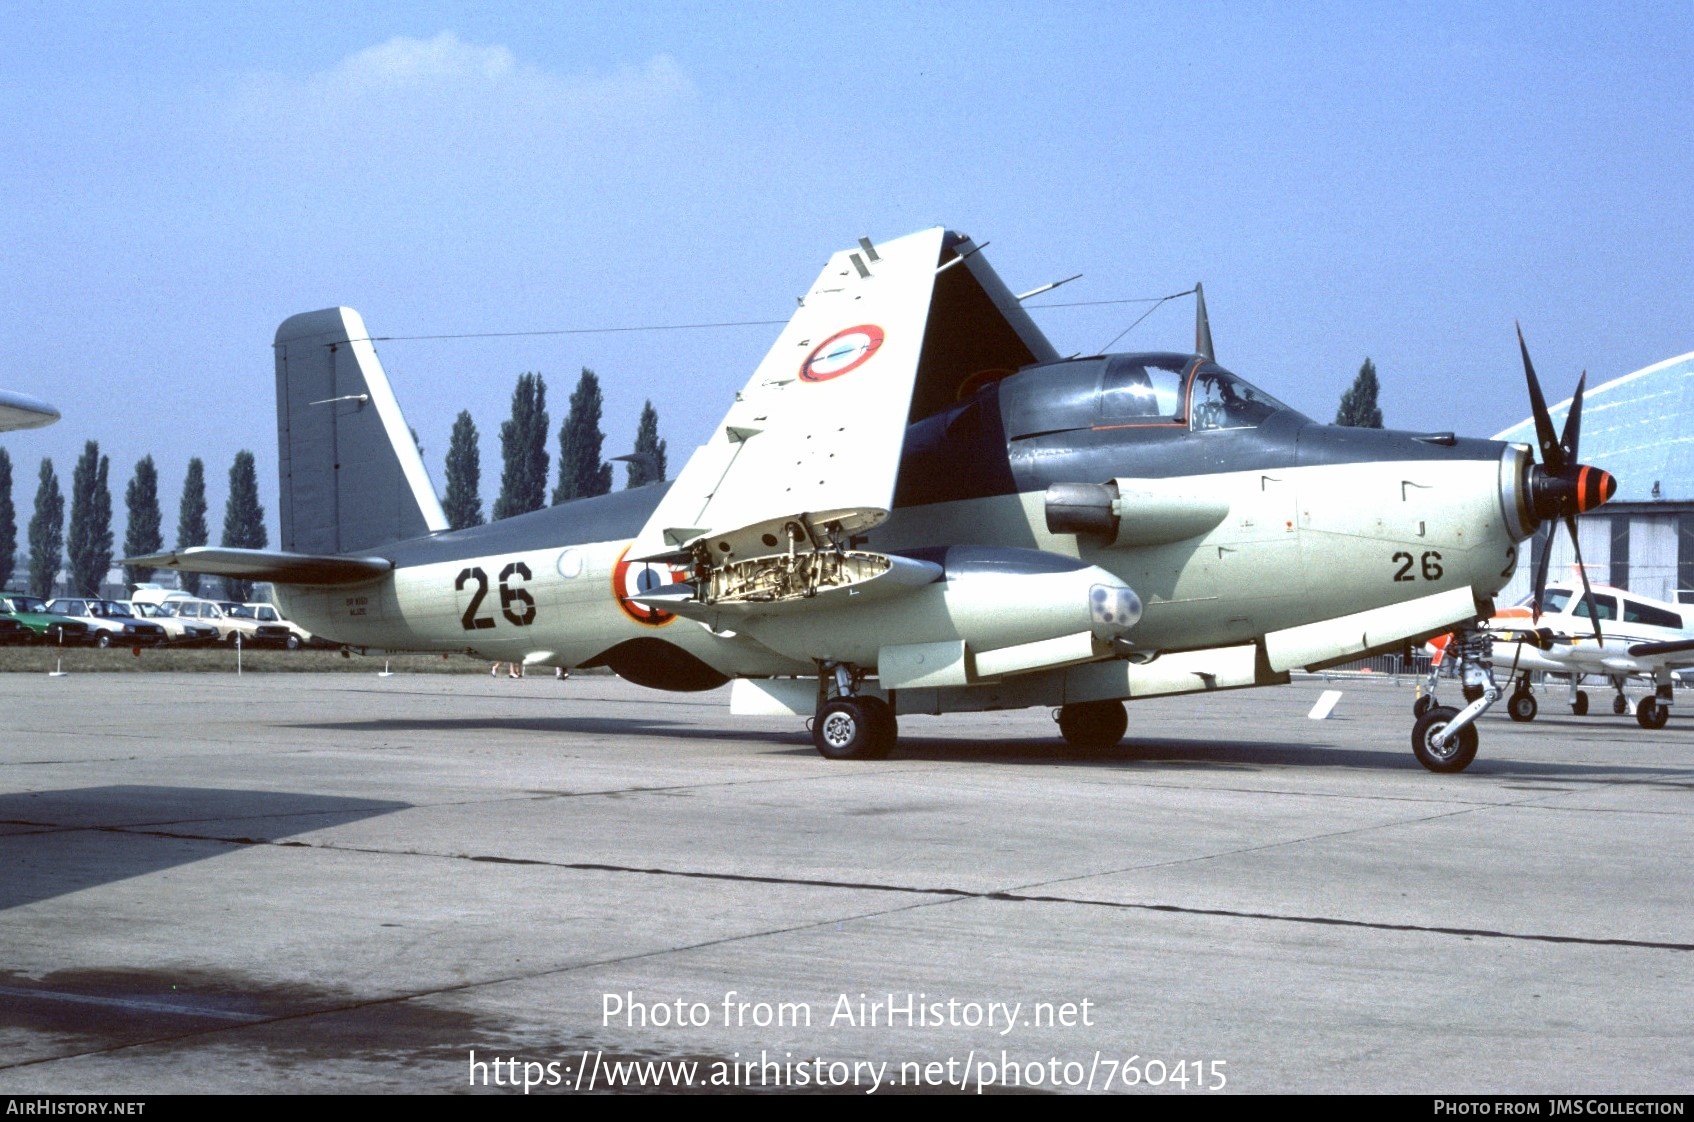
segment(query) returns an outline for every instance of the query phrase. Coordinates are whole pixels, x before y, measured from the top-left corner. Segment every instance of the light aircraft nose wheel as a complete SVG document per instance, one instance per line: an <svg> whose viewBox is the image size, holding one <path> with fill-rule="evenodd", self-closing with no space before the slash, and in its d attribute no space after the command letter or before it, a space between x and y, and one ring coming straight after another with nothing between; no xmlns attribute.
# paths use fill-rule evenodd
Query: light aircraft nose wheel
<svg viewBox="0 0 1694 1122"><path fill-rule="evenodd" d="M1612 704L1612 710L1615 715L1623 715L1629 711L1629 707L1627 699L1624 695L1620 694L1614 697Z"/></svg>
<svg viewBox="0 0 1694 1122"><path fill-rule="evenodd" d="M1572 714L1579 717L1587 714L1589 700L1586 691L1579 690L1570 704L1571 708Z"/></svg>
<svg viewBox="0 0 1694 1122"><path fill-rule="evenodd" d="M1474 760L1478 747L1478 734L1474 724L1468 725L1449 743L1443 745L1442 740L1447 726L1458 716L1458 711L1450 707L1434 707L1418 719L1412 732L1412 747L1417 760L1430 771L1440 773L1454 773L1464 770Z"/></svg>
<svg viewBox="0 0 1694 1122"><path fill-rule="evenodd" d="M1512 695L1508 702L1508 713L1512 720L1520 722L1528 722L1533 721L1538 711L1538 704L1533 695L1527 692L1517 692Z"/></svg>
<svg viewBox="0 0 1694 1122"><path fill-rule="evenodd" d="M1109 749L1117 744L1127 730L1127 713L1122 703L1117 701L1095 701L1062 706L1056 718L1061 734L1067 743L1077 749L1096 751Z"/></svg>
<svg viewBox="0 0 1694 1122"><path fill-rule="evenodd" d="M1434 695L1424 695L1416 699L1412 708L1414 717L1422 717L1435 703Z"/></svg>
<svg viewBox="0 0 1694 1122"><path fill-rule="evenodd" d="M1636 717L1641 727L1648 729L1661 729L1668 723L1669 708L1659 704L1653 696L1646 696L1641 699L1636 708Z"/></svg>
<svg viewBox="0 0 1694 1122"><path fill-rule="evenodd" d="M829 700L819 709L812 726L813 743L822 756L835 760L874 759L880 746L873 710L866 707L862 698L838 697Z"/></svg>

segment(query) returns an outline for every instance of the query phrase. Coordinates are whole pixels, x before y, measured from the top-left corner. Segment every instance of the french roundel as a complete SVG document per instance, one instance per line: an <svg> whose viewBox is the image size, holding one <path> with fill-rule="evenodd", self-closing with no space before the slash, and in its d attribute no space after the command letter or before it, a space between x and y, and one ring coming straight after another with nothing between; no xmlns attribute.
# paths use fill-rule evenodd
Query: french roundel
<svg viewBox="0 0 1694 1122"><path fill-rule="evenodd" d="M623 612L635 622L650 626L664 626L676 618L674 614L647 607L631 599L669 584L687 580L690 574L686 569L644 562L627 561L627 546L614 566L612 578L613 592Z"/></svg>
<svg viewBox="0 0 1694 1122"><path fill-rule="evenodd" d="M801 366L799 377L802 381L816 383L827 381L845 374L861 365L873 356L884 342L884 331L878 326L867 324L846 329L833 335L815 348Z"/></svg>

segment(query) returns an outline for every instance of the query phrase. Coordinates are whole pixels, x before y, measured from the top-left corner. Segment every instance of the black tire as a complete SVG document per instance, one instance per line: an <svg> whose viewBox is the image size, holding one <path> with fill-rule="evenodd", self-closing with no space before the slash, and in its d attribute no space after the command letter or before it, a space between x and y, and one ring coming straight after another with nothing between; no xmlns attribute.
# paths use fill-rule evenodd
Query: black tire
<svg viewBox="0 0 1694 1122"><path fill-rule="evenodd" d="M874 758L880 745L877 726L871 712L856 698L832 698L820 707L813 721L812 736L817 751L826 758L834 760L853 760Z"/></svg>
<svg viewBox="0 0 1694 1122"><path fill-rule="evenodd" d="M1095 701L1062 706L1059 712L1058 725L1062 736L1071 747L1087 751L1102 751L1114 747L1121 739L1127 729L1127 712L1123 704L1117 701Z"/></svg>
<svg viewBox="0 0 1694 1122"><path fill-rule="evenodd" d="M1612 710L1614 715L1623 715L1629 712L1629 704L1626 697L1620 693L1614 697L1612 704Z"/></svg>
<svg viewBox="0 0 1694 1122"><path fill-rule="evenodd" d="M898 737L898 722L892 706L882 698L866 695L857 699L871 722L875 743L870 753L863 757L879 759L887 757L896 745Z"/></svg>
<svg viewBox="0 0 1694 1122"><path fill-rule="evenodd" d="M1455 743L1445 746L1441 745L1441 735L1458 714L1458 710L1448 707L1435 707L1416 721L1412 735L1412 747L1417 760L1430 771L1438 773L1457 773L1468 767L1474 759L1478 748L1478 735L1474 723L1465 727L1458 735Z"/></svg>
<svg viewBox="0 0 1694 1122"><path fill-rule="evenodd" d="M297 634L290 633L285 641L285 649L292 651L299 650L302 645L301 640Z"/></svg>
<svg viewBox="0 0 1694 1122"><path fill-rule="evenodd" d="M233 648L237 645L240 640L240 632L232 629L222 638L222 642L228 647Z"/></svg>
<svg viewBox="0 0 1694 1122"><path fill-rule="evenodd" d="M1529 722L1534 720L1538 712L1538 704L1534 696L1530 693L1521 691L1511 695L1507 705L1508 713L1512 720L1519 722Z"/></svg>
<svg viewBox="0 0 1694 1122"><path fill-rule="evenodd" d="M1668 723L1669 707L1659 704L1654 696L1642 697L1636 707L1636 718L1641 727L1652 730L1661 729Z"/></svg>
<svg viewBox="0 0 1694 1122"><path fill-rule="evenodd" d="M1573 715L1578 717L1587 715L1589 705L1589 698L1585 691L1578 690L1574 698L1571 702L1571 710Z"/></svg>
<svg viewBox="0 0 1694 1122"><path fill-rule="evenodd" d="M1412 708L1414 718L1421 717L1436 703L1433 695L1424 695L1416 699Z"/></svg>
<svg viewBox="0 0 1694 1122"><path fill-rule="evenodd" d="M95 638L95 646L102 649L106 649L112 647L112 640L111 633L103 631Z"/></svg>

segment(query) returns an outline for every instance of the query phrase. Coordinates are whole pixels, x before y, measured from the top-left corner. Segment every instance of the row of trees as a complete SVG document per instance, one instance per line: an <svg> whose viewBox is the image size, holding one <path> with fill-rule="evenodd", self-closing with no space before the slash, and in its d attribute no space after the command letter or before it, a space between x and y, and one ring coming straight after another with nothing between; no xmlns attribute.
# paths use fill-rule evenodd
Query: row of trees
<svg viewBox="0 0 1694 1122"><path fill-rule="evenodd" d="M73 473L68 532L65 521L65 497L50 457L42 460L33 514L28 525L28 593L49 599L59 572L68 560L69 588L73 595L97 596L114 560L109 461L95 441L88 441ZM264 548L268 543L252 452L239 451L230 470L222 546ZM127 557L155 553L164 548L156 466L149 455L138 462L125 494L129 520L123 550ZM203 463L198 457L190 459L179 510L177 549L206 544L209 539ZM18 544L11 461L5 449L0 448L0 589L13 579ZM124 566L124 579L131 586L151 579L153 569ZM226 581L230 597L246 601L251 595L251 582ZM201 575L181 573L183 588L198 595Z"/></svg>
<svg viewBox="0 0 1694 1122"><path fill-rule="evenodd" d="M510 419L502 423L500 432L503 462L501 488L491 511L495 521L547 506L550 459L548 448L550 420L546 404L546 383L538 372L520 375L512 399ZM583 368L559 433L559 471L550 499L554 505L573 499L607 494L612 486L613 467L602 459L604 437L600 427L604 400L594 371ZM446 458L446 489L442 504L452 530L483 524L477 427L468 409L457 416ZM627 488L662 481L667 477L666 442L659 438L657 413L649 399L640 415L633 454L628 457Z"/></svg>
<svg viewBox="0 0 1694 1122"><path fill-rule="evenodd" d="M69 529L65 525L65 500L50 458L42 460L34 512L28 527L28 592L47 599L67 556L72 594L96 596L114 560L109 461L90 440L73 473ZM540 373L521 374L512 398L512 417L501 426L504 473L492 517L497 520L546 506L549 467L546 386ZM601 460L603 399L596 374L584 367L559 434L559 473L551 502L604 494L612 488L612 465ZM467 409L455 421L446 460L445 509L452 529L483 524L477 427ZM221 546L261 549L268 545L253 453L242 450L232 464ZM143 556L164 549L157 469L150 455L138 462L125 492L128 520L122 555ZM625 486L634 487L666 479L666 442L658 437L658 415L649 400L641 414ZM179 507L175 549L204 545L209 542L203 461L190 459ZM18 543L11 460L0 447L0 589L14 578ZM131 587L151 579L153 569L124 565L124 582ZM251 582L226 580L230 597L246 601L251 595ZM198 595L204 577L183 571L179 576L183 589Z"/></svg>

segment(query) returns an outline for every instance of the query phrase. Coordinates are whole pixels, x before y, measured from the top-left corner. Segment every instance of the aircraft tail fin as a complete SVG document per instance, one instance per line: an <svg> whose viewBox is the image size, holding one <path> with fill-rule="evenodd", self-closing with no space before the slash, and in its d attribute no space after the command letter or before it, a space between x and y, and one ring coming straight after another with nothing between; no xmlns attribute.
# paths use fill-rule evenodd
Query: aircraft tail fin
<svg viewBox="0 0 1694 1122"><path fill-rule="evenodd" d="M340 307L292 316L278 328L275 341L282 551L319 555L356 553L448 528L445 515L360 315L350 308Z"/></svg>

